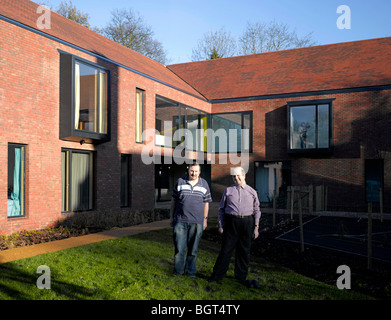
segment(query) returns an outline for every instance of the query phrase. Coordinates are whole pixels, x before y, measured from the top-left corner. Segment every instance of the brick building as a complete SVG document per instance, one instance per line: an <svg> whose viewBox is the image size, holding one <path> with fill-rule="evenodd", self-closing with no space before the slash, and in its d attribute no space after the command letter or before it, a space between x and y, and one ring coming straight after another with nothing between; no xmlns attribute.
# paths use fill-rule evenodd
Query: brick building
<svg viewBox="0 0 391 320"><path fill-rule="evenodd" d="M186 171L186 162L196 159L202 163L202 174L210 182L214 200L218 202L223 189L230 183L229 167L238 162L246 166L248 183L257 189L261 202L269 202L274 189L282 199L289 185L328 185L328 208L358 210L366 207L367 201L378 201L381 186L385 207L391 208L391 96L391 38L376 39L208 61L165 66L109 40L55 13L50 11L50 27L42 30L42 11L37 13L38 5L29 1L1 1L0 11L0 184L0 234L8 234L24 229L39 229L49 225L70 212L145 209L154 208L157 201L169 200L173 182Z"/></svg>

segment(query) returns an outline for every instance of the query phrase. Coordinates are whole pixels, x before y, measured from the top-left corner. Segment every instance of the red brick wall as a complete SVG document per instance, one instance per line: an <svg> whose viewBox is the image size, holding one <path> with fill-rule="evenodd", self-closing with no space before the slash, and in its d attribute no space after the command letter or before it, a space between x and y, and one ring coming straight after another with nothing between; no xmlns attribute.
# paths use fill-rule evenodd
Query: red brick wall
<svg viewBox="0 0 391 320"><path fill-rule="evenodd" d="M96 166L95 170L94 211L130 210L120 208L120 154L132 154L131 183L132 187L131 200L131 209L152 209L155 203L154 178L154 165L143 165L140 154L145 145L135 143L135 118L136 88L145 90L145 128L155 128L155 94L160 95L195 108L210 112L210 104L167 86L119 67L67 46L21 28L0 20L0 68L3 75L0 79L0 234L9 234L25 229L40 229L51 225L63 216L61 212L61 148L67 148L94 151ZM76 56L98 64L110 70L111 110L111 138L109 142L93 144L65 141L59 139L59 75L60 54L58 50L62 50ZM26 144L26 217L7 218L6 200L7 186L7 162L8 146L9 142Z"/></svg>
<svg viewBox="0 0 391 320"><path fill-rule="evenodd" d="M391 90L372 91L331 94L312 96L213 104L211 112L253 111L253 152L250 156L250 169L247 180L250 185L254 184L253 161L291 161L292 185L324 184L329 186L329 205L336 207L358 207L365 208L364 169L365 159L384 158L384 200L386 206L391 207ZM329 155L291 155L287 153L287 101L313 100L333 98L333 139L334 151ZM212 168L212 182L232 183L223 176L228 175L229 171L226 165L217 165ZM222 185L215 192L215 198L219 198L223 189Z"/></svg>

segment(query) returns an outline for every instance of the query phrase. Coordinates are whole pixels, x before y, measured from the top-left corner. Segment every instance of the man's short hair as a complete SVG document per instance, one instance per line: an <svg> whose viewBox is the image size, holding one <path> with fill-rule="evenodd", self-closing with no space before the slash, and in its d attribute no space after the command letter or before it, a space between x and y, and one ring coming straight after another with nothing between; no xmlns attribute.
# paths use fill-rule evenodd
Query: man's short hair
<svg viewBox="0 0 391 320"><path fill-rule="evenodd" d="M241 167L234 167L232 168L231 169L231 175L234 175L245 174L245 170Z"/></svg>
<svg viewBox="0 0 391 320"><path fill-rule="evenodd" d="M189 170L191 167L198 166L199 166L201 172L201 167L199 163L195 162L191 163L189 166Z"/></svg>

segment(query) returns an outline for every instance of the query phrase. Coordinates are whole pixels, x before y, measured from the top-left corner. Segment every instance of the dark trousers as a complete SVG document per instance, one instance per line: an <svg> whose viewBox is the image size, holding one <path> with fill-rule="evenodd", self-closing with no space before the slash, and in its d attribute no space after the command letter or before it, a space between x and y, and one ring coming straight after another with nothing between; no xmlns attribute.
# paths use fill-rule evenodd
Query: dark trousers
<svg viewBox="0 0 391 320"><path fill-rule="evenodd" d="M213 270L212 278L216 280L221 280L225 276L228 269L233 250L236 249L235 262L235 278L240 281L244 281L247 276L250 259L250 254L251 242L254 230L254 217L252 216L240 218L230 215L224 215L223 239L222 246L214 267Z"/></svg>

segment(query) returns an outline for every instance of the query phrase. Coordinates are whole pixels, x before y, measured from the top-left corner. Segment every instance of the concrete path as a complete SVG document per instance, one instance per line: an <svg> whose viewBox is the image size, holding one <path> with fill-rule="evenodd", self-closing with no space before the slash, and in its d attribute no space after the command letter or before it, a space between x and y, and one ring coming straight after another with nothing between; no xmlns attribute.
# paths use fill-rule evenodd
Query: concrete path
<svg viewBox="0 0 391 320"><path fill-rule="evenodd" d="M167 220L157 221L149 223L122 228L114 229L102 232L89 234L84 236L73 237L61 240L58 240L39 244L0 251L0 264L35 256L51 252L54 252L70 248L89 244L106 240L135 235L144 232L166 228L170 226L170 219Z"/></svg>

